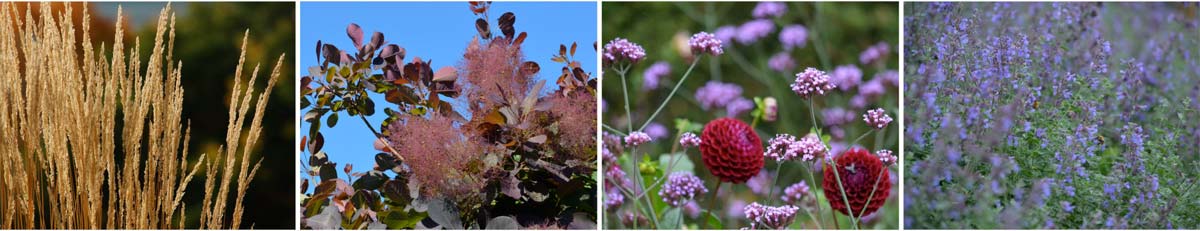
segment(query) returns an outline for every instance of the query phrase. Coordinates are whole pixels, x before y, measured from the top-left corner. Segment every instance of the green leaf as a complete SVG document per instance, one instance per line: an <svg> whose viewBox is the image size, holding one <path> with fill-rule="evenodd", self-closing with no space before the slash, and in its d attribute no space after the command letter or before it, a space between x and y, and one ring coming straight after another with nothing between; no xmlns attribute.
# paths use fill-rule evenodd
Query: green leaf
<svg viewBox="0 0 1200 231"><path fill-rule="evenodd" d="M705 211L704 215L706 221L705 221L708 225L707 229L722 229L723 227L721 220L714 214L710 211Z"/></svg>
<svg viewBox="0 0 1200 231"><path fill-rule="evenodd" d="M518 222L513 218L509 216L500 216L491 219L487 222L486 229L491 230L516 230L521 228Z"/></svg>
<svg viewBox="0 0 1200 231"><path fill-rule="evenodd" d="M335 126L337 124L338 120L338 113L332 113L327 119L327 126L331 128Z"/></svg>
<svg viewBox="0 0 1200 231"><path fill-rule="evenodd" d="M342 214L333 206L326 206L319 214L308 218L306 223L308 226L310 228L318 230L327 230L338 229L342 222Z"/></svg>
<svg viewBox="0 0 1200 231"><path fill-rule="evenodd" d="M353 187L357 189L361 189L374 190L379 188L389 179L382 171L376 170L369 170L367 174L357 179L353 183Z"/></svg>
<svg viewBox="0 0 1200 231"><path fill-rule="evenodd" d="M679 229L681 216L681 208L670 208L663 213L662 218L659 222L659 229Z"/></svg>
<svg viewBox="0 0 1200 231"><path fill-rule="evenodd" d="M412 229L422 220L428 216L426 213L420 212L410 212L403 208L398 206L396 207L392 207L391 211L386 212L386 214L381 214L380 219L386 224L388 229Z"/></svg>
<svg viewBox="0 0 1200 231"><path fill-rule="evenodd" d="M432 220L446 229L454 229L459 230L464 229L464 227L456 207L453 203L442 199L435 199L429 203L428 212L429 216Z"/></svg>
<svg viewBox="0 0 1200 231"><path fill-rule="evenodd" d="M670 154L664 154L659 156L659 160L658 162L661 169L668 175L675 172L685 172L694 173L694 164L683 151L678 153ZM672 160L676 161L674 167L670 167Z"/></svg>

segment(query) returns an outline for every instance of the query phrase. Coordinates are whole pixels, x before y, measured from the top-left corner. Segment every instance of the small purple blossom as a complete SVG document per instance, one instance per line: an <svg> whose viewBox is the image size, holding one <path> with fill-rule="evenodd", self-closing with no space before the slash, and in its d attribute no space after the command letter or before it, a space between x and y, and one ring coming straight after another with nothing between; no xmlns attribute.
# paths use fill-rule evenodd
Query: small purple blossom
<svg viewBox="0 0 1200 231"><path fill-rule="evenodd" d="M792 223L799 208L791 205L785 205L777 207L767 206L762 205L756 202L754 202L745 207L744 211L747 219L751 220L754 224L760 224L773 229L781 229L786 227Z"/></svg>
<svg viewBox="0 0 1200 231"><path fill-rule="evenodd" d="M679 136L679 146L683 146L685 148L700 147L701 139L700 141L700 136L696 136L696 134L692 134L692 132L687 132L681 136Z"/></svg>
<svg viewBox="0 0 1200 231"><path fill-rule="evenodd" d="M695 95L695 99L700 102L702 109L707 110L716 107L724 107L728 104L740 98L742 93L742 88L736 84L728 83L724 83L717 81L709 81L706 85L696 90Z"/></svg>
<svg viewBox="0 0 1200 231"><path fill-rule="evenodd" d="M885 42L880 42L875 45L869 47L860 54L860 60L861 64L866 64L873 63L880 60L885 57L890 51L890 46Z"/></svg>
<svg viewBox="0 0 1200 231"><path fill-rule="evenodd" d="M745 98L739 98L726 105L727 116L731 117L735 117L749 110L754 108L755 105L752 101Z"/></svg>
<svg viewBox="0 0 1200 231"><path fill-rule="evenodd" d="M768 141L767 149L764 153L764 157L772 158L778 161L787 161L793 159L799 155L797 147L798 140L794 136L787 134L777 134L776 136Z"/></svg>
<svg viewBox="0 0 1200 231"><path fill-rule="evenodd" d="M663 125L659 123L650 123L644 130L649 136L652 140L657 140L666 137L668 134L668 129Z"/></svg>
<svg viewBox="0 0 1200 231"><path fill-rule="evenodd" d="M755 7L752 12L753 17L758 18L779 17L786 13L787 7L784 3L780 2L760 2Z"/></svg>
<svg viewBox="0 0 1200 231"><path fill-rule="evenodd" d="M778 37L780 42L785 50L788 51L792 50L794 48L802 48L806 46L808 36L808 32L806 28L802 25L795 24L797 25L790 25L783 28L780 32Z"/></svg>
<svg viewBox="0 0 1200 231"><path fill-rule="evenodd" d="M728 25L717 28L714 32L714 37L723 42L721 44L732 44L734 38L737 34L737 26Z"/></svg>
<svg viewBox="0 0 1200 231"><path fill-rule="evenodd" d="M612 188L608 188L604 191L606 191L604 200L605 204L605 208L615 211L621 205L624 203L624 196L619 189Z"/></svg>
<svg viewBox="0 0 1200 231"><path fill-rule="evenodd" d="M791 84L791 90L803 98L807 99L815 95L824 95L830 90L837 86L830 81L830 76L825 74L825 72L809 67L803 72L796 74L796 78L793 84Z"/></svg>
<svg viewBox="0 0 1200 231"><path fill-rule="evenodd" d="M658 194L662 198L664 202L674 207L678 207L690 200L695 196L699 194L707 193L708 191L704 186L702 180L691 173L685 172L675 172L670 175L662 187Z"/></svg>
<svg viewBox="0 0 1200 231"><path fill-rule="evenodd" d="M682 134L679 141L680 145L686 148L693 147L698 147L702 142L702 141L698 136L691 132L687 132L687 133Z"/></svg>
<svg viewBox="0 0 1200 231"><path fill-rule="evenodd" d="M831 82L843 91L848 91L854 88L858 85L862 83L862 71L857 67L853 65L843 65L837 67L829 74Z"/></svg>
<svg viewBox="0 0 1200 231"><path fill-rule="evenodd" d="M768 61L768 66L773 70L781 72L786 72L790 71L795 68L796 64L792 57L786 52L781 52L772 56Z"/></svg>
<svg viewBox="0 0 1200 231"><path fill-rule="evenodd" d="M884 149L885 150L878 150L876 153L880 160L886 166L890 166L894 164L898 161L898 159L895 155L894 156L892 151Z"/></svg>
<svg viewBox="0 0 1200 231"><path fill-rule="evenodd" d="M794 147L801 155L802 161L813 161L823 156L828 156L829 147L826 146L816 134L811 133L793 144L796 146Z"/></svg>
<svg viewBox="0 0 1200 231"><path fill-rule="evenodd" d="M747 22L738 27L737 32L734 38L738 42L744 45L757 42L758 40L767 36L775 30L775 24L771 20L765 19L759 19Z"/></svg>
<svg viewBox="0 0 1200 231"><path fill-rule="evenodd" d="M650 142L652 139L647 133L639 131L635 131L627 135L624 139L625 143L629 146L638 146L644 143Z"/></svg>
<svg viewBox="0 0 1200 231"><path fill-rule="evenodd" d="M833 108L829 108L822 110L822 114L823 122L825 126L839 126L848 124L855 121L858 115L853 112L840 107L835 107Z"/></svg>
<svg viewBox="0 0 1200 231"><path fill-rule="evenodd" d="M700 32L695 34L690 38L689 43L693 54L700 54L707 53L711 55L716 56L723 54L723 45L722 40L718 39L715 35L705 32Z"/></svg>
<svg viewBox="0 0 1200 231"><path fill-rule="evenodd" d="M882 129L888 125L893 119L885 113L885 112L882 108L878 108L873 110L869 110L866 114L863 115L864 121L871 127L877 129Z"/></svg>
<svg viewBox="0 0 1200 231"><path fill-rule="evenodd" d="M670 74L671 72L671 68L669 64L664 61L659 61L652 65L643 72L643 79L642 90L651 90L655 89L659 87L659 83L661 78Z"/></svg>
<svg viewBox="0 0 1200 231"><path fill-rule="evenodd" d="M616 38L604 46L604 60L606 64L609 64L624 61L628 61L635 64L645 58L645 50L639 45L622 38Z"/></svg>
<svg viewBox="0 0 1200 231"><path fill-rule="evenodd" d="M784 194L781 196L781 200L786 204L793 205L804 204L805 200L812 198L807 195L810 195L810 188L805 181L801 181L788 187L784 190Z"/></svg>
<svg viewBox="0 0 1200 231"><path fill-rule="evenodd" d="M871 80L864 84L859 88L859 96L866 98L873 98L881 96L885 94L886 89L881 79L876 78Z"/></svg>

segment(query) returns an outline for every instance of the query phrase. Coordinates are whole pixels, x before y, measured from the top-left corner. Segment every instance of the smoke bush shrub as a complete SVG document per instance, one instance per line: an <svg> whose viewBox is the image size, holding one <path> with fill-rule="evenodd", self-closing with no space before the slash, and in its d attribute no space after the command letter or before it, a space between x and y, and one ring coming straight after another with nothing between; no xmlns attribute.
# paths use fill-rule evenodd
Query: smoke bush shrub
<svg viewBox="0 0 1200 231"><path fill-rule="evenodd" d="M560 65L562 70L555 83L559 89L545 92L546 81L534 79L541 70L539 62L525 60L523 44L529 33L516 31L516 14L508 11L492 19L491 2L470 2L468 9L478 17L474 26L478 33L469 43L460 61L434 69L431 61L418 58L405 59L406 50L398 44L386 44L383 33L376 32L367 40L360 25L350 23L346 33L356 47L342 48L317 42L319 64L309 68L309 75L301 79L302 107L310 129L301 148L308 156L301 188L307 190L309 181L317 185L302 201L302 227L316 229L408 229L435 228L458 229L516 229L520 228L595 229L596 209L595 80L575 58L578 44L563 44L545 51L557 51L551 62ZM342 116L358 117L377 139L374 167L356 173L348 163L338 173L338 166L323 148L322 123L333 128ZM376 127L365 117L375 114L375 101L380 95L390 105L383 111L388 117Z"/></svg>

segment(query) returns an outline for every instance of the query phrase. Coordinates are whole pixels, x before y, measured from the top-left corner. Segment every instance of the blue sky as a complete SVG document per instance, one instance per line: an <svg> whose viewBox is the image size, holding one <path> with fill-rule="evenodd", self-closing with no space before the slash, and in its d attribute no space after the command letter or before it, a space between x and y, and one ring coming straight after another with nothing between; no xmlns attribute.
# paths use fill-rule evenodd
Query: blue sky
<svg viewBox="0 0 1200 231"><path fill-rule="evenodd" d="M345 33L346 26L353 22L361 26L365 34L364 40L368 39L374 31L382 32L389 43L400 45L406 49L406 62L420 56L424 60L432 60L432 69L458 64L468 43L477 33L473 23L477 17L469 11L467 2L413 2L391 3L380 2L360 3L326 2L301 2L300 7L300 58L301 74L306 74L309 66L319 65L316 60L316 42L331 43L342 49L354 46ZM496 18L505 12L513 12L516 16L515 29L519 32L524 31L529 34L523 45L526 59L540 63L543 69L536 78L547 80L547 84L552 88L561 65L551 62L550 58L557 53L560 44L580 43L575 57L595 76L596 53L592 46L597 40L597 2L495 2L489 12L489 20L493 33L499 33L495 25ZM374 165L373 135L359 119L341 115L337 126L333 128L323 127L321 131L326 139L323 150L329 154L331 161L338 163L339 174L345 163L352 163L355 172L366 171ZM376 116L368 117L373 126L378 126L385 117L382 109L396 106L385 102L382 95L374 95L373 99L377 104ZM301 134L308 134L308 124L301 124Z"/></svg>

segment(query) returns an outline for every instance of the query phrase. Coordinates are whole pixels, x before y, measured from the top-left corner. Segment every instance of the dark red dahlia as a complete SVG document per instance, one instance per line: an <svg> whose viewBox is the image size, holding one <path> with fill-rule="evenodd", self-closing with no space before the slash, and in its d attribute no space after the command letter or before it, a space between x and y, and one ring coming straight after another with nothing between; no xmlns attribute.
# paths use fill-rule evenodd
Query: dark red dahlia
<svg viewBox="0 0 1200 231"><path fill-rule="evenodd" d="M845 197L849 200L849 204L855 217L860 217L874 213L887 201L891 187L890 174L878 157L861 148L853 148L834 158L837 165L837 176L831 169L829 164L824 164L823 175L823 188L824 194L832 208L844 214L851 214L846 211L846 203L843 199L836 177L839 177L845 190ZM868 206L867 200L871 200ZM864 212L863 206L867 207ZM872 196L872 189L875 190Z"/></svg>
<svg viewBox="0 0 1200 231"><path fill-rule="evenodd" d="M708 170L723 182L730 182L735 184L742 183L759 173L764 163L764 155L760 138L749 125L739 120L728 118L723 118L708 122L703 132L700 147L703 161Z"/></svg>

